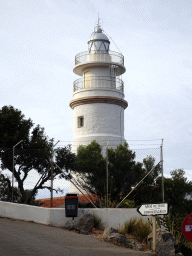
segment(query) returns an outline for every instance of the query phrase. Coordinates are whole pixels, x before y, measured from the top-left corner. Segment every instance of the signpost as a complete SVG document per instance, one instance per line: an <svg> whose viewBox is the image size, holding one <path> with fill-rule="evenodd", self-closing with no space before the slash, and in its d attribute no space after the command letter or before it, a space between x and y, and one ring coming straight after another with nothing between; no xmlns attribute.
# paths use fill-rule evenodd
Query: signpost
<svg viewBox="0 0 192 256"><path fill-rule="evenodd" d="M188 240L191 242L192 242L192 214L189 215L183 220L182 225L182 232L183 234L186 238Z"/></svg>
<svg viewBox="0 0 192 256"><path fill-rule="evenodd" d="M153 249L155 252L156 244L156 215L164 215L168 214L168 204L166 203L159 203L155 204L144 204L137 208L137 211L143 216L153 216Z"/></svg>
<svg viewBox="0 0 192 256"><path fill-rule="evenodd" d="M166 203L160 203L158 204L144 204L140 206L137 210L142 216L148 216L159 215L163 215L168 213L168 204Z"/></svg>

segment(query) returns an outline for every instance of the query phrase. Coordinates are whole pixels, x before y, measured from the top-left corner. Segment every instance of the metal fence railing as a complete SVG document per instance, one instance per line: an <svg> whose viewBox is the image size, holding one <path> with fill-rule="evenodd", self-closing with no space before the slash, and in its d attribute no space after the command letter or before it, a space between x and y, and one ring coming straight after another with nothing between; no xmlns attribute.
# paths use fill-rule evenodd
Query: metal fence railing
<svg viewBox="0 0 192 256"><path fill-rule="evenodd" d="M79 183L78 175L71 172L72 176L58 166L58 169L55 160L55 151L51 151L47 156L40 149L28 149L18 148L12 149L2 148L0 151L1 164L0 173L0 200L17 202L18 203L32 203L47 207L61 207L64 203L64 196L74 187L79 194L86 194L84 202L89 203L89 201L86 197L90 193L84 183ZM144 147L130 144L129 149L136 153L133 161L143 163L143 159L144 159L150 156L155 159L155 164L162 160L161 149L161 145L154 146L150 145ZM107 149L111 148L115 150L116 146L111 140L111 144L101 145L101 149L103 153L104 159L106 159L107 153ZM107 166L106 163L103 172L104 185L107 189ZM69 144L66 142L60 142L55 149L65 147ZM110 199L110 188L107 193L108 197L104 198L105 202ZM115 207L107 202L106 205L110 207ZM32 196L30 202L26 201ZM51 170L53 170L53 176L51 176ZM88 165L86 171L90 170ZM86 182L85 178L82 182ZM35 188L35 193L32 192ZM110 173L110 166L108 170ZM12 198L12 192L14 196ZM128 170L123 170L127 172ZM79 187L79 190L76 188Z"/></svg>
<svg viewBox="0 0 192 256"><path fill-rule="evenodd" d="M97 61L102 62L109 62L116 63L122 65L124 65L124 56L120 53L112 51L109 51L109 53L90 53L87 51L79 53L75 57L75 65L77 65L81 63L89 62L93 62Z"/></svg>
<svg viewBox="0 0 192 256"><path fill-rule="evenodd" d="M75 92L82 89L95 88L102 88L115 89L119 91L124 92L124 83L121 79L117 78L105 77L100 76L96 76L94 77L90 77L89 79L81 78L74 81L73 86L73 91Z"/></svg>

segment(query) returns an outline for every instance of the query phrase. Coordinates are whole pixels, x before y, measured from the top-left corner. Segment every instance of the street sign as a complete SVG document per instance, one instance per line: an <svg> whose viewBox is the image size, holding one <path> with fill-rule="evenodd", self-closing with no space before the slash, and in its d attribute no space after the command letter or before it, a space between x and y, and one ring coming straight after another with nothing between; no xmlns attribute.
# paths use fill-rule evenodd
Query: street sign
<svg viewBox="0 0 192 256"><path fill-rule="evenodd" d="M188 240L191 242L192 242L192 214L189 215L183 220L182 225L182 232L183 234L186 238Z"/></svg>
<svg viewBox="0 0 192 256"><path fill-rule="evenodd" d="M159 203L157 204L144 204L140 206L137 210L142 216L148 216L159 215L163 215L168 214L168 204L166 203Z"/></svg>

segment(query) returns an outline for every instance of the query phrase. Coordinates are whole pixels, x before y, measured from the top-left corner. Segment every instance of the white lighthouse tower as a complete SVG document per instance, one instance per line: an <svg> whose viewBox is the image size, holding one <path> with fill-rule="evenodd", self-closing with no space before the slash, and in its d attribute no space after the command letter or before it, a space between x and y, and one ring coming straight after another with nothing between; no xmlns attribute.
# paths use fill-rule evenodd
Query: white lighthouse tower
<svg viewBox="0 0 192 256"><path fill-rule="evenodd" d="M73 99L70 103L70 106L73 110L73 135L72 148L73 152L76 152L79 145L89 145L94 139L102 146L116 147L118 145L124 143L124 109L126 109L128 105L127 101L124 100L124 84L120 76L125 72L124 61L124 57L121 53L115 52L109 50L110 42L107 36L103 32L99 22L98 23L88 42L88 51L80 53L75 56L75 66L73 70L75 74L76 74L82 77L74 81L73 90Z"/></svg>

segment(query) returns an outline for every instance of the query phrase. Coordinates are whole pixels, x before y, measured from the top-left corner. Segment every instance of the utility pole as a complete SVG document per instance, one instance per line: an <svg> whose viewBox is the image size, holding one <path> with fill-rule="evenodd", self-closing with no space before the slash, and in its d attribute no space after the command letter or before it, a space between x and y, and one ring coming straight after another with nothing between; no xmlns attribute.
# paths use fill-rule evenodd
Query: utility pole
<svg viewBox="0 0 192 256"><path fill-rule="evenodd" d="M161 166L162 180L162 200L164 203L164 182L163 167L163 140L162 138L162 143L160 147L160 154Z"/></svg>
<svg viewBox="0 0 192 256"><path fill-rule="evenodd" d="M58 140L56 144L53 146L52 145L51 154L51 209L53 205L53 162L54 158L53 160L54 156L54 152L53 148L61 141Z"/></svg>
<svg viewBox="0 0 192 256"><path fill-rule="evenodd" d="M54 152L52 147L51 154L51 207L52 209L53 199L53 152Z"/></svg>
<svg viewBox="0 0 192 256"><path fill-rule="evenodd" d="M14 186L14 151L16 146L20 144L23 140L19 141L16 145L13 146L13 161L12 174L12 203L14 200L13 194Z"/></svg>
<svg viewBox="0 0 192 256"><path fill-rule="evenodd" d="M107 187L106 185L107 189L107 190L106 194L107 192L106 197L106 199L107 203L106 201L107 207L108 209L108 147L109 141L108 141L106 149L106 175Z"/></svg>

